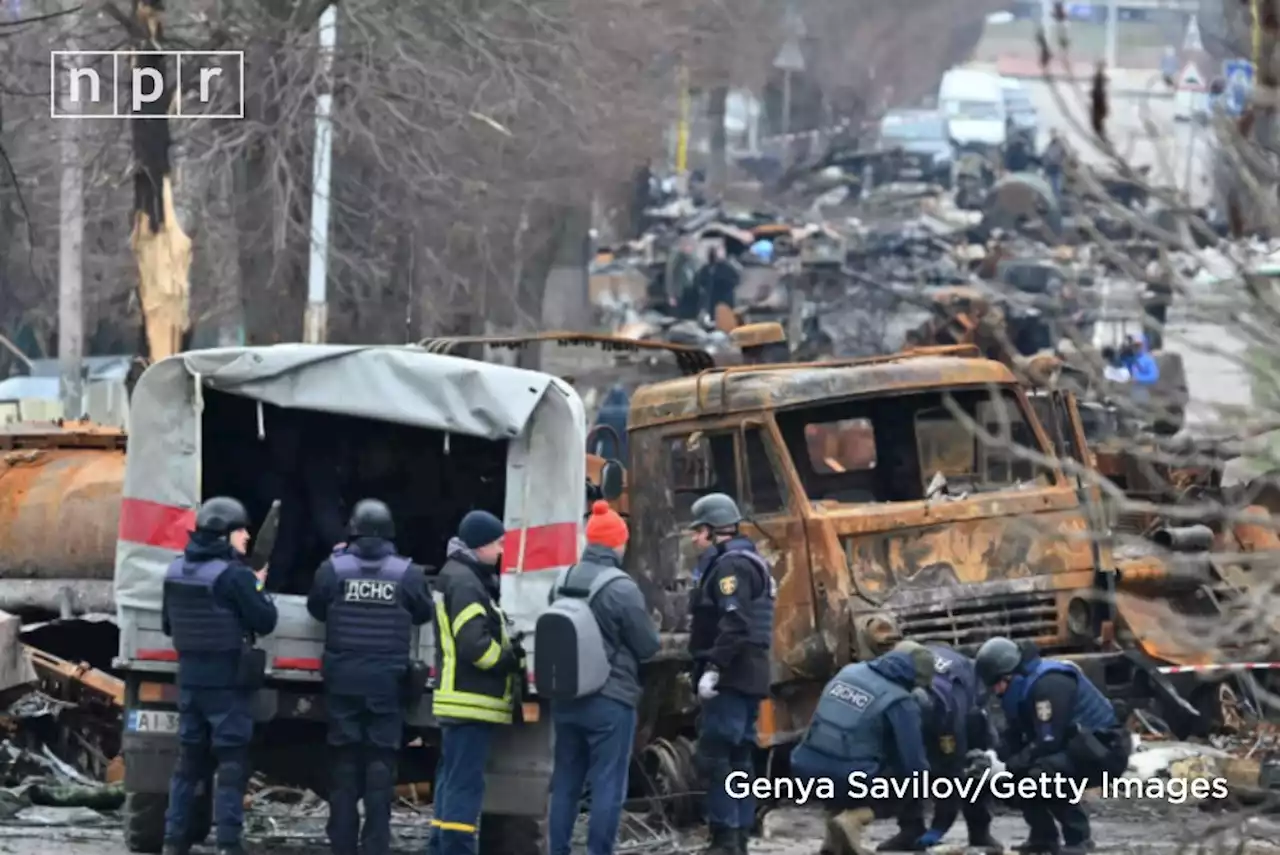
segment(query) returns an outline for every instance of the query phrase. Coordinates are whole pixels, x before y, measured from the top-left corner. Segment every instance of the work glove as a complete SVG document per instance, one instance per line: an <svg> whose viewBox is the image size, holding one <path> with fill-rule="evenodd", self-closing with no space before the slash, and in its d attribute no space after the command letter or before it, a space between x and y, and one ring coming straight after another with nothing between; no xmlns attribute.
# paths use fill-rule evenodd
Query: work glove
<svg viewBox="0 0 1280 855"><path fill-rule="evenodd" d="M511 647L505 647L493 669L501 674L518 674L523 670L519 656Z"/></svg>
<svg viewBox="0 0 1280 855"><path fill-rule="evenodd" d="M698 694L699 698L705 701L710 700L717 696L716 686L718 685L719 675L717 671L713 670L706 670L698 681Z"/></svg>
<svg viewBox="0 0 1280 855"><path fill-rule="evenodd" d="M917 840L916 845L921 848L927 849L940 843L945 833L937 829L930 829Z"/></svg>
<svg viewBox="0 0 1280 855"><path fill-rule="evenodd" d="M1006 770L1005 765L993 750L972 749L966 755L967 766L965 774L971 777L981 777L982 773L988 769L997 774Z"/></svg>

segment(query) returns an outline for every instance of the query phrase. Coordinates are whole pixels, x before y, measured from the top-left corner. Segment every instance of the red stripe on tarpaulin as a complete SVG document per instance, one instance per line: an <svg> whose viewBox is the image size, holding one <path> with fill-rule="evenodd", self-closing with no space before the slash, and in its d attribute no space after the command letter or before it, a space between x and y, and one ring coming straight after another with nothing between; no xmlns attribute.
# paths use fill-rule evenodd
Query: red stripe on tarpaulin
<svg viewBox="0 0 1280 855"><path fill-rule="evenodd" d="M274 659L273 665L274 669L281 670L319 671L321 667L321 660L316 658L298 657L278 657Z"/></svg>
<svg viewBox="0 0 1280 855"><path fill-rule="evenodd" d="M186 547L189 532L194 528L195 511L141 499L123 498L121 502L119 540L147 545L179 552ZM525 535L524 570L528 572L562 568L578 561L578 523L565 522L508 531L504 539L503 573L513 571L520 557L521 535Z"/></svg>
<svg viewBox="0 0 1280 855"><path fill-rule="evenodd" d="M522 533L524 536L524 557L523 568L525 572L558 569L575 563L578 559L578 523L568 522L537 526L509 531L505 534L502 573L513 572L519 562Z"/></svg>
<svg viewBox="0 0 1280 855"><path fill-rule="evenodd" d="M119 540L147 545L179 552L187 546L189 532L194 528L195 514L193 510L140 499L122 498L120 507Z"/></svg>
<svg viewBox="0 0 1280 855"><path fill-rule="evenodd" d="M137 651L136 658L139 660L150 661L177 662L177 654L176 650L170 649L141 649Z"/></svg>

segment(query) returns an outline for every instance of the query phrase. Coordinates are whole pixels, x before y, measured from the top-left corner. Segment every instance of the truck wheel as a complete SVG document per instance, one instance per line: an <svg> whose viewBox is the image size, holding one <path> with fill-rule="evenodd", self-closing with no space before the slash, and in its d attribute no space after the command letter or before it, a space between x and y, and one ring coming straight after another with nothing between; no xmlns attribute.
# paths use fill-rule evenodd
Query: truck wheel
<svg viewBox="0 0 1280 855"><path fill-rule="evenodd" d="M481 819L479 841L479 855L546 855L546 834L545 821L535 817L488 814L484 814Z"/></svg>
<svg viewBox="0 0 1280 855"><path fill-rule="evenodd" d="M163 794L126 792L123 808L124 822L124 840L127 850L134 853L160 853L163 847L165 811L167 806L167 795Z"/></svg>

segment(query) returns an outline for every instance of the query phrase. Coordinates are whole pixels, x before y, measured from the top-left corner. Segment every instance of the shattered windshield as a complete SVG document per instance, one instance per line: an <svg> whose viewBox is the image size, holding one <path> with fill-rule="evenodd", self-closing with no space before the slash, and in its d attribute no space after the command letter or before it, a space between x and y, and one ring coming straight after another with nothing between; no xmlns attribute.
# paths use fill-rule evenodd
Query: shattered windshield
<svg viewBox="0 0 1280 855"><path fill-rule="evenodd" d="M1000 106L993 102L981 101L959 100L948 102L947 107L949 115L962 120L981 121L999 121L1003 119Z"/></svg>
<svg viewBox="0 0 1280 855"><path fill-rule="evenodd" d="M1018 396L1010 389L994 395L985 389L959 389L946 391L900 395L821 405L778 413L778 423L810 500L852 503L870 503L916 501L926 498L933 482L933 495L957 496L1053 484L1054 473L1029 457L1052 454L1039 445ZM984 443L972 428L976 423L988 436L1008 438L1006 442Z"/></svg>

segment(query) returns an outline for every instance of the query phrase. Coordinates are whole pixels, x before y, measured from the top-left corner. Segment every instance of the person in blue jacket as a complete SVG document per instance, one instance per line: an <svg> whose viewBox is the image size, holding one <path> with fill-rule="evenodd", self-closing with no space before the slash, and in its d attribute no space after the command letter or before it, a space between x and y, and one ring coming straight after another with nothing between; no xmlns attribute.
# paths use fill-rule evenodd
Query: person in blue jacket
<svg viewBox="0 0 1280 855"><path fill-rule="evenodd" d="M170 563L164 579L161 616L162 632L171 638L178 657L179 754L171 782L164 836L163 855L188 855L191 848L193 813L197 792L211 767L217 771L213 805L218 855L242 855L243 800L250 774L249 747L255 725L249 703L262 675L252 650L254 638L272 633L279 617L273 600L261 590L268 568L254 572L245 560L250 538L248 513L237 499L221 496L210 498L200 506L184 552Z"/></svg>
<svg viewBox="0 0 1280 855"><path fill-rule="evenodd" d="M1132 747L1131 739L1109 699L1072 663L1041 658L1033 646L1022 647L1006 637L996 637L985 641L974 657L978 676L999 698L1007 727L997 753L1011 775L1018 779L1065 778L1095 784L1103 773L1114 776L1124 773ZM1020 806L1030 830L1029 839L1017 847L1020 852L1056 855L1083 855L1093 848L1089 818L1082 805L1043 791L1038 797L1022 800Z"/></svg>
<svg viewBox="0 0 1280 855"><path fill-rule="evenodd" d="M1148 386L1156 384L1160 378L1160 372L1158 364L1149 350L1148 338L1143 333L1132 333L1123 354L1123 364L1128 370L1133 383L1140 385Z"/></svg>
<svg viewBox="0 0 1280 855"><path fill-rule="evenodd" d="M923 645L913 640L902 640L895 649L907 653L925 651L933 657L935 675L927 693L916 695L921 707L926 754L932 774L957 779L964 775L968 751L992 748L994 733L985 708L989 696L977 676L973 661L958 651L939 644ZM982 793L976 798L967 798L957 792L953 797L936 803L930 828L921 835L924 803L918 801L899 814L899 833L877 846L879 852L922 851L940 843L962 812L968 830L969 848L998 853L1003 852L1003 845L989 834L992 821L988 793Z"/></svg>
<svg viewBox="0 0 1280 855"><path fill-rule="evenodd" d="M921 813L912 802L853 798L848 786L849 775L862 772L868 785L874 778L904 778L929 769L922 733L921 707L912 691L924 691L934 678L934 656L923 650L914 652L893 651L873 660L845 666L827 683L802 742L791 754L792 773L800 777L831 778L836 782L836 794L822 852L834 855L863 854L862 836L865 826L875 819L899 815L913 819L916 826L908 832L914 839L926 833Z"/></svg>

